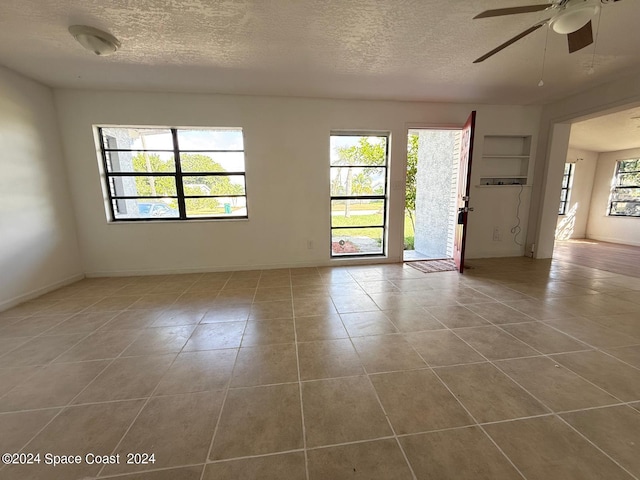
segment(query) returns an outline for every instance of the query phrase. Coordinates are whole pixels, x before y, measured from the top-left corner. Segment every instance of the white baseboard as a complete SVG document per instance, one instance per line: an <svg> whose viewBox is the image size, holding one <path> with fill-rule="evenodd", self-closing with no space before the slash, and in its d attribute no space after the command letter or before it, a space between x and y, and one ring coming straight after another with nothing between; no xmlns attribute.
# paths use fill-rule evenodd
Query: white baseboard
<svg viewBox="0 0 640 480"><path fill-rule="evenodd" d="M612 237L607 237L596 235L587 235L586 239L590 239L604 242L620 244L625 245L640 246L640 241L635 241L627 239L623 239Z"/></svg>
<svg viewBox="0 0 640 480"><path fill-rule="evenodd" d="M85 274L86 278L109 277L120 277L146 275L159 275L182 274L236 271L255 270L265 270L287 268L322 267L330 267L349 266L377 264L402 263L398 259L382 257L371 257L369 258L337 258L329 259L323 262L311 262L268 264L240 265L230 265L186 268L164 269L124 270L102 271L92 271Z"/></svg>
<svg viewBox="0 0 640 480"><path fill-rule="evenodd" d="M38 297L42 295L85 278L84 274L80 273L59 281L29 292L4 301L0 302L0 312L7 310L21 303Z"/></svg>

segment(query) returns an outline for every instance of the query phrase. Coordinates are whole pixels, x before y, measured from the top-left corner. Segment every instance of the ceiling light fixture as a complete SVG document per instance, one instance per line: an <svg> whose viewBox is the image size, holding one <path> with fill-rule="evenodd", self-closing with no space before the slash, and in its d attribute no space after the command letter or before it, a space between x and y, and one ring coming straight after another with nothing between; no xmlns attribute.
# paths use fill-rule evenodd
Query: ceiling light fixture
<svg viewBox="0 0 640 480"><path fill-rule="evenodd" d="M113 35L93 27L82 25L74 25L69 27L69 33L86 49L100 56L105 56L110 55L116 52L120 46L120 42Z"/></svg>
<svg viewBox="0 0 640 480"><path fill-rule="evenodd" d="M599 2L585 1L583 5L577 5L575 1L573 3L569 2L569 7L563 10L550 20L549 26L557 33L562 34L569 34L577 31L588 23L600 10Z"/></svg>

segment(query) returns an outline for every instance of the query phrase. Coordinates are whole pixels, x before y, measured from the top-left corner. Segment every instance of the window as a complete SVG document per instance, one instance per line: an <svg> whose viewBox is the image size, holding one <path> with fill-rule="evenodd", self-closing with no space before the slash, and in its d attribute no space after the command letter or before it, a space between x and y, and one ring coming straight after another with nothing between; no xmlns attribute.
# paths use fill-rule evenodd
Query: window
<svg viewBox="0 0 640 480"><path fill-rule="evenodd" d="M565 166L563 179L561 193L561 199L559 207L559 215L565 215L569 204L570 196L570 192L572 184L572 178L575 165L572 163L565 163Z"/></svg>
<svg viewBox="0 0 640 480"><path fill-rule="evenodd" d="M235 128L189 129L178 128L98 127L98 132L105 176L105 189L109 199L110 221L215 219L230 218L248 218L247 207L244 152L242 130Z"/></svg>
<svg viewBox="0 0 640 480"><path fill-rule="evenodd" d="M331 253L332 257L375 255L383 255L385 251L387 204L387 174L389 137L385 134L358 134L337 132L330 135Z"/></svg>
<svg viewBox="0 0 640 480"><path fill-rule="evenodd" d="M611 193L610 202L609 215L614 216L619 216L640 217L640 159L631 159L629 160L622 160L617 162L616 171Z"/></svg>

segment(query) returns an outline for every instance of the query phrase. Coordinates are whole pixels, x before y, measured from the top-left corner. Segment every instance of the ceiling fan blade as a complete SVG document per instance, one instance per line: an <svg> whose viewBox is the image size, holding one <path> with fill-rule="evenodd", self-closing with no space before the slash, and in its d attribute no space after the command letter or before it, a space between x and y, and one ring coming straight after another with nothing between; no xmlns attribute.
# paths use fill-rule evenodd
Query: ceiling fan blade
<svg viewBox="0 0 640 480"><path fill-rule="evenodd" d="M483 18L502 16L516 14L528 13L540 11L545 10L553 6L553 4L542 4L540 5L532 5L517 7L513 7L498 9L488 10L481 13L475 16L474 19Z"/></svg>
<svg viewBox="0 0 640 480"><path fill-rule="evenodd" d="M592 21L588 21L583 27L576 31L567 35L568 41L569 53L575 52L593 43Z"/></svg>
<svg viewBox="0 0 640 480"><path fill-rule="evenodd" d="M473 63L479 63L485 60L499 52L509 46L540 28L548 22L544 21L535 25L531 27L502 44L484 55L475 60Z"/></svg>

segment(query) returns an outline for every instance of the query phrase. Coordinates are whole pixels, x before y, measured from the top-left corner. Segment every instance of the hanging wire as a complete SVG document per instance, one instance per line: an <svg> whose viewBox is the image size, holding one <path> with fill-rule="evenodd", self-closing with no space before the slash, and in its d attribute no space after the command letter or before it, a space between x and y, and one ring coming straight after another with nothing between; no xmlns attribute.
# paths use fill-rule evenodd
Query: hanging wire
<svg viewBox="0 0 640 480"><path fill-rule="evenodd" d="M595 72L594 66L595 62L595 58L598 40L600 23L601 23L602 7L600 7L598 15L598 21L596 29L595 37L594 42L594 47L592 57L591 65L588 71L589 76Z"/></svg>
<svg viewBox="0 0 640 480"><path fill-rule="evenodd" d="M540 79L538 86L540 87L544 86L544 78L545 68L546 56L548 41L549 33L549 29L548 27L546 28L545 45L543 55L542 67Z"/></svg>
<svg viewBox="0 0 640 480"><path fill-rule="evenodd" d="M519 213L522 201L521 199L521 195L524 189L524 185L520 185L520 189L518 195L518 202L516 211L516 215L517 223L510 231L514 236L514 241L519 247L524 245L518 241L518 237L521 233L522 229L520 225L521 224L521 220L519 216Z"/></svg>

